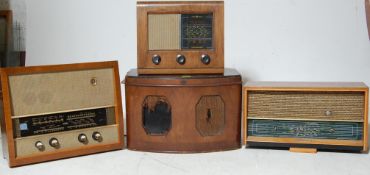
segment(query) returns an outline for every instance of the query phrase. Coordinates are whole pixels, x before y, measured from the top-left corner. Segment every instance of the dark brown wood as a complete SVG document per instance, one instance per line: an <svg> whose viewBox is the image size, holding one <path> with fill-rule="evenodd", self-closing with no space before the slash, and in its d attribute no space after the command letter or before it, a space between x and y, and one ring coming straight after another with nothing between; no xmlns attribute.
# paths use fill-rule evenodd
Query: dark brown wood
<svg viewBox="0 0 370 175"><path fill-rule="evenodd" d="M6 30L5 45L5 50L9 50L11 38L12 36L12 11L8 10L0 10L0 18L5 18L6 22ZM5 51L4 55L0 55L0 66L3 67L5 66L7 60L6 59L6 53Z"/></svg>
<svg viewBox="0 0 370 175"><path fill-rule="evenodd" d="M127 135L128 149L135 150L159 152L205 152L227 150L240 148L241 144L240 140L241 138L240 132L241 122L240 118L241 112L241 75L234 70L226 69L225 74L221 75L195 75L191 76L171 75L155 75L149 76L137 74L136 70L130 71L126 76L125 82L126 92ZM147 96L158 96L165 97L171 108L171 127L167 133L160 135L151 135L146 133L143 124L143 119L142 106ZM208 109L210 109L211 116L208 118ZM197 126L197 122L202 122L202 126ZM216 114L219 112L224 112L224 114ZM223 125L220 121L224 118ZM206 98L204 102L201 98ZM220 99L225 104L221 104ZM207 124L207 118L210 123ZM211 123L215 121L215 125Z"/></svg>
<svg viewBox="0 0 370 175"><path fill-rule="evenodd" d="M35 163L52 160L101 152L113 150L122 149L124 144L123 135L123 119L120 84L119 80L118 61L111 61L109 62L81 63L77 64L52 65L48 66L17 67L11 68L4 68L0 69L1 77L2 98L1 98L3 113L1 120L2 137L4 156L8 159L10 167L18 166ZM87 145L82 148L76 148L60 150L32 156L21 157L17 157L15 151L15 142L13 130L13 125L11 117L11 102L9 84L9 76L16 75L56 72L87 70L101 69L103 68L113 68L114 84L114 94L115 122L118 126L118 140L114 143L94 145L91 146Z"/></svg>
<svg viewBox="0 0 370 175"><path fill-rule="evenodd" d="M263 143L279 143L289 145L300 144L321 145L344 146L361 146L363 152L368 152L368 99L369 97L368 92L368 88L365 83L359 82L248 82L243 89L243 130L244 136L243 138L244 144L248 144L249 142L262 143L258 145L263 145ZM338 92L341 93L348 93L352 92L357 93L362 93L364 96L363 103L364 107L360 122L364 123L363 124L363 138L360 140L346 140L324 139L316 139L294 138L269 137L265 137L249 136L246 134L248 129L248 118L249 120L248 111L249 111L248 107L250 104L248 100L249 95L253 92L266 92L264 91L283 92L292 92L319 93L317 92L332 93ZM308 116L307 118L293 119L296 120L309 120ZM346 118L341 121L346 122ZM348 123L352 120L347 119ZM328 121L334 120L329 118ZM316 116L312 116L313 118L318 117ZM283 119L277 117L276 119Z"/></svg>
<svg viewBox="0 0 370 175"><path fill-rule="evenodd" d="M137 3L137 34L138 40L137 44L138 52L138 72L141 74L170 74L172 73L179 74L223 73L224 63L224 1L181 1L168 1L148 2L142 1ZM197 49L177 50L172 50L150 51L148 45L148 14L181 14L184 13L189 14L210 13L214 13L213 28L213 49L205 49L201 50ZM179 53L183 55L187 58L186 64L181 65L176 62L176 57ZM211 62L207 65L203 64L200 60L202 54L208 54L211 58ZM161 62L158 66L152 63L152 56L156 54L162 57Z"/></svg>

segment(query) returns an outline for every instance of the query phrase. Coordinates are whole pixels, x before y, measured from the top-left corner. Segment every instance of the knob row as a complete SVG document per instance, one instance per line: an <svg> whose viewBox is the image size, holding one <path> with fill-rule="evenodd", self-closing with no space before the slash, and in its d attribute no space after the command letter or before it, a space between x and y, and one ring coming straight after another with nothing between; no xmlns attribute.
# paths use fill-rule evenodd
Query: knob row
<svg viewBox="0 0 370 175"><path fill-rule="evenodd" d="M176 62L181 65L184 65L186 62L186 57L184 55L178 54L176 58ZM211 61L211 59L209 55L205 54L203 54L200 59L203 64L208 65ZM161 61L161 57L158 55L153 55L152 60L152 61L155 65L159 65Z"/></svg>
<svg viewBox="0 0 370 175"><path fill-rule="evenodd" d="M53 137L49 141L49 145L52 147L57 149L60 148L60 143L58 139ZM88 142L88 136L87 138L86 134L80 133L77 138L80 143L87 144ZM100 132L94 132L92 135L93 140L100 142L101 142L103 138ZM35 146L39 151L43 151L45 150L45 146L41 141L37 141L35 144Z"/></svg>

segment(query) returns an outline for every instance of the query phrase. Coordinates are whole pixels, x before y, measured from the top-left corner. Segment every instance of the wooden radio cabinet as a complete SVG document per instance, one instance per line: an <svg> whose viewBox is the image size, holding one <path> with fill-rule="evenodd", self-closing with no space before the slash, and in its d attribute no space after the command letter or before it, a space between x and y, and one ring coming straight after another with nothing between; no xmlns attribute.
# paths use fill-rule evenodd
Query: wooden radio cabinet
<svg viewBox="0 0 370 175"><path fill-rule="evenodd" d="M138 0L137 5L137 16L138 74L207 74L218 73L222 74L224 70L224 2L221 0L208 0L172 1L160 0L156 1L150 0Z"/></svg>
<svg viewBox="0 0 370 175"><path fill-rule="evenodd" d="M160 152L205 152L227 150L240 148L241 144L241 137L240 133L241 125L241 75L234 70L230 69L226 69L224 75L195 75L191 76L171 75L138 75L136 70L132 70L127 74L125 80L126 94L127 138L128 149L134 150Z"/></svg>
<svg viewBox="0 0 370 175"><path fill-rule="evenodd" d="M343 150L364 151L368 151L368 87L363 83L320 83L286 82L247 82L243 90L244 108L243 116L244 126L244 143L248 146L261 146L290 147L293 152L297 148L305 148L314 152L318 149L330 149Z"/></svg>
<svg viewBox="0 0 370 175"><path fill-rule="evenodd" d="M4 158L8 159L10 167L52 160L118 149L123 149L123 126L121 96L118 66L118 61L107 62L87 63L60 65L7 68L1 69L1 86L2 90L1 103L1 128Z"/></svg>

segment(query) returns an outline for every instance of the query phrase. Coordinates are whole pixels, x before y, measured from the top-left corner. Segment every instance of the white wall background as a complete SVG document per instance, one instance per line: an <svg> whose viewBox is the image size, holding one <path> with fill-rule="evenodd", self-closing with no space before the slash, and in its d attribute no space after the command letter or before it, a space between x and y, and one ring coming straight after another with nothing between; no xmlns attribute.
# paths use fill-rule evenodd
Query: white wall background
<svg viewBox="0 0 370 175"><path fill-rule="evenodd" d="M235 68L242 73L244 80L299 81L363 81L370 85L370 43L367 32L365 16L364 0L225 0L225 66ZM32 0L27 2L27 65L37 65L94 61L118 59L120 64L121 80L129 69L136 67L136 0Z"/></svg>

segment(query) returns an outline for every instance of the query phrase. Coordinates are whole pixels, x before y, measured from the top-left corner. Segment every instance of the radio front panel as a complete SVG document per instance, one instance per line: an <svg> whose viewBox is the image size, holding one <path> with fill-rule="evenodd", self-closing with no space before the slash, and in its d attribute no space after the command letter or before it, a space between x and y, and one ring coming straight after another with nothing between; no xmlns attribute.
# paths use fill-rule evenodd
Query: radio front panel
<svg viewBox="0 0 370 175"><path fill-rule="evenodd" d="M101 62L99 63L87 63L51 66L42 66L19 68L10 68L2 69L1 75L2 83L2 89L3 113L1 117L2 121L2 128L6 137L3 138L4 154L9 160L10 167L68 157L118 149L122 149L123 145L123 130L121 97L117 62Z"/></svg>
<svg viewBox="0 0 370 175"><path fill-rule="evenodd" d="M223 1L178 1L174 2L162 1L155 2L151 1L138 1L137 6L138 48L138 72L141 74L151 74L192 73L196 74L205 73L223 73L224 63L224 22Z"/></svg>
<svg viewBox="0 0 370 175"><path fill-rule="evenodd" d="M363 83L354 83L296 82L248 82L244 88L244 128L243 132L245 136L243 141L249 146L261 146L288 147L292 150L304 148L310 148L310 151L321 149L328 149L358 151L368 151L368 87Z"/></svg>

